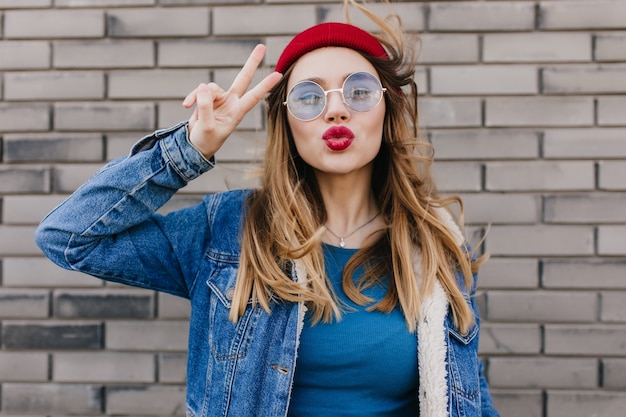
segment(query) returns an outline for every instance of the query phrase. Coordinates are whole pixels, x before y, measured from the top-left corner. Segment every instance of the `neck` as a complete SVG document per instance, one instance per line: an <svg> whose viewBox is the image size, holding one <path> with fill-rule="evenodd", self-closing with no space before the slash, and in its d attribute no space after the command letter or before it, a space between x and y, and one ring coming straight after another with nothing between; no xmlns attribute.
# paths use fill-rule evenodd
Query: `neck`
<svg viewBox="0 0 626 417"><path fill-rule="evenodd" d="M341 245L341 237L345 238L344 244L348 247L359 247L365 237L381 225L380 216L371 220L379 211L371 187L370 177L364 178L350 175L340 176L335 175L331 178L324 176L318 177L318 182L327 215L325 226L332 232L326 233L326 242L336 245Z"/></svg>
<svg viewBox="0 0 626 417"><path fill-rule="evenodd" d="M378 210L375 198L371 189L369 177L367 180L360 180L353 176L347 175L345 176L333 176L332 180L328 179L318 178L319 189L323 200L327 216L327 220L326 224L331 228L335 227L334 231L341 235L354 229L373 216Z"/></svg>

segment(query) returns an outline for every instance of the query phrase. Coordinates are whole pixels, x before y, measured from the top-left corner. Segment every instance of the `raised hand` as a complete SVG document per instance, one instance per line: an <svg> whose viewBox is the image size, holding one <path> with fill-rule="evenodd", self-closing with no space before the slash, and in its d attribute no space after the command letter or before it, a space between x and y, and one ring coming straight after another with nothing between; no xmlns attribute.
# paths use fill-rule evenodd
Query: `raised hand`
<svg viewBox="0 0 626 417"><path fill-rule="evenodd" d="M281 79L282 75L276 72L269 75L248 91L250 85L254 75L266 51L266 47L260 44L256 46L227 92L214 83L201 84L184 99L183 106L190 109L196 103L196 108L189 120L190 141L206 157L212 156L223 144L228 137L235 129L242 119L264 96Z"/></svg>

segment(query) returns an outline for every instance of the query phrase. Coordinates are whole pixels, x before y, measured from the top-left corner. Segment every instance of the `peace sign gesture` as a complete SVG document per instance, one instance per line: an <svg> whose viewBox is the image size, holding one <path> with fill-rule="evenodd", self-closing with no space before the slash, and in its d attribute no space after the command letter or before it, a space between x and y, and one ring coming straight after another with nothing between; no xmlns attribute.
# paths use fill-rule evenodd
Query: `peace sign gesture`
<svg viewBox="0 0 626 417"><path fill-rule="evenodd" d="M264 45L259 44L254 48L243 67L233 82L229 90L225 91L215 83L201 84L190 93L183 101L183 107L190 108L196 103L196 108L189 120L189 138L192 144L207 158L212 156L218 150L244 117L283 76L276 72L267 76L253 88L247 91L266 50Z"/></svg>

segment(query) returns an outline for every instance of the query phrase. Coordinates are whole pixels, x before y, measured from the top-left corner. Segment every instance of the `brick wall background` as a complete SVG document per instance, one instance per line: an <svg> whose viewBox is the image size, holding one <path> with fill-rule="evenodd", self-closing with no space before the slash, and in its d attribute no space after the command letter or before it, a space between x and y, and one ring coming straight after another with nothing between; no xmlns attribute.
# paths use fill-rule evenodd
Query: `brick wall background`
<svg viewBox="0 0 626 417"><path fill-rule="evenodd" d="M497 407L505 417L575 417L624 415L626 408L626 31L626 0L585 0L503 1L407 1L394 4L408 29L422 33L422 50L417 79L421 93L421 122L437 153L436 174L442 191L463 194L473 237L491 225L485 244L493 259L481 270L479 295L484 321L480 345ZM0 0L0 263L0 415L183 415L188 306L183 299L110 284L56 267L42 257L33 242L32 234L40 218L106 161L127 153L132 143L145 134L189 117L180 100L198 83L211 79L227 87L256 42L268 44L267 73L291 35L318 22L343 18L337 2L315 0ZM260 106L245 118L240 129L219 153L220 167L188 186L164 211L197 201L200 194L248 184L245 173L263 146L263 118Z"/></svg>

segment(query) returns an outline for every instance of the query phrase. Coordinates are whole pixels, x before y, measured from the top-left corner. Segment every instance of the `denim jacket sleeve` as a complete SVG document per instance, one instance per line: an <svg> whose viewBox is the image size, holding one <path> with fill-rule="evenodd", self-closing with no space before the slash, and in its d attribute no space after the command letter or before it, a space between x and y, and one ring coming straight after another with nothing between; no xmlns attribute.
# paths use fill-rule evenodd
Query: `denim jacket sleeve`
<svg viewBox="0 0 626 417"><path fill-rule="evenodd" d="M187 140L187 123L181 123L171 128L157 131L139 141L128 156L111 162L104 167L43 219L34 238L44 254L61 267L80 271L108 280L161 291L188 298L194 275L195 264L202 260L203 240L209 239L206 211L202 205L181 210L164 217L154 213L190 181L213 167L213 160L206 160ZM195 233L188 233L191 227Z"/></svg>

